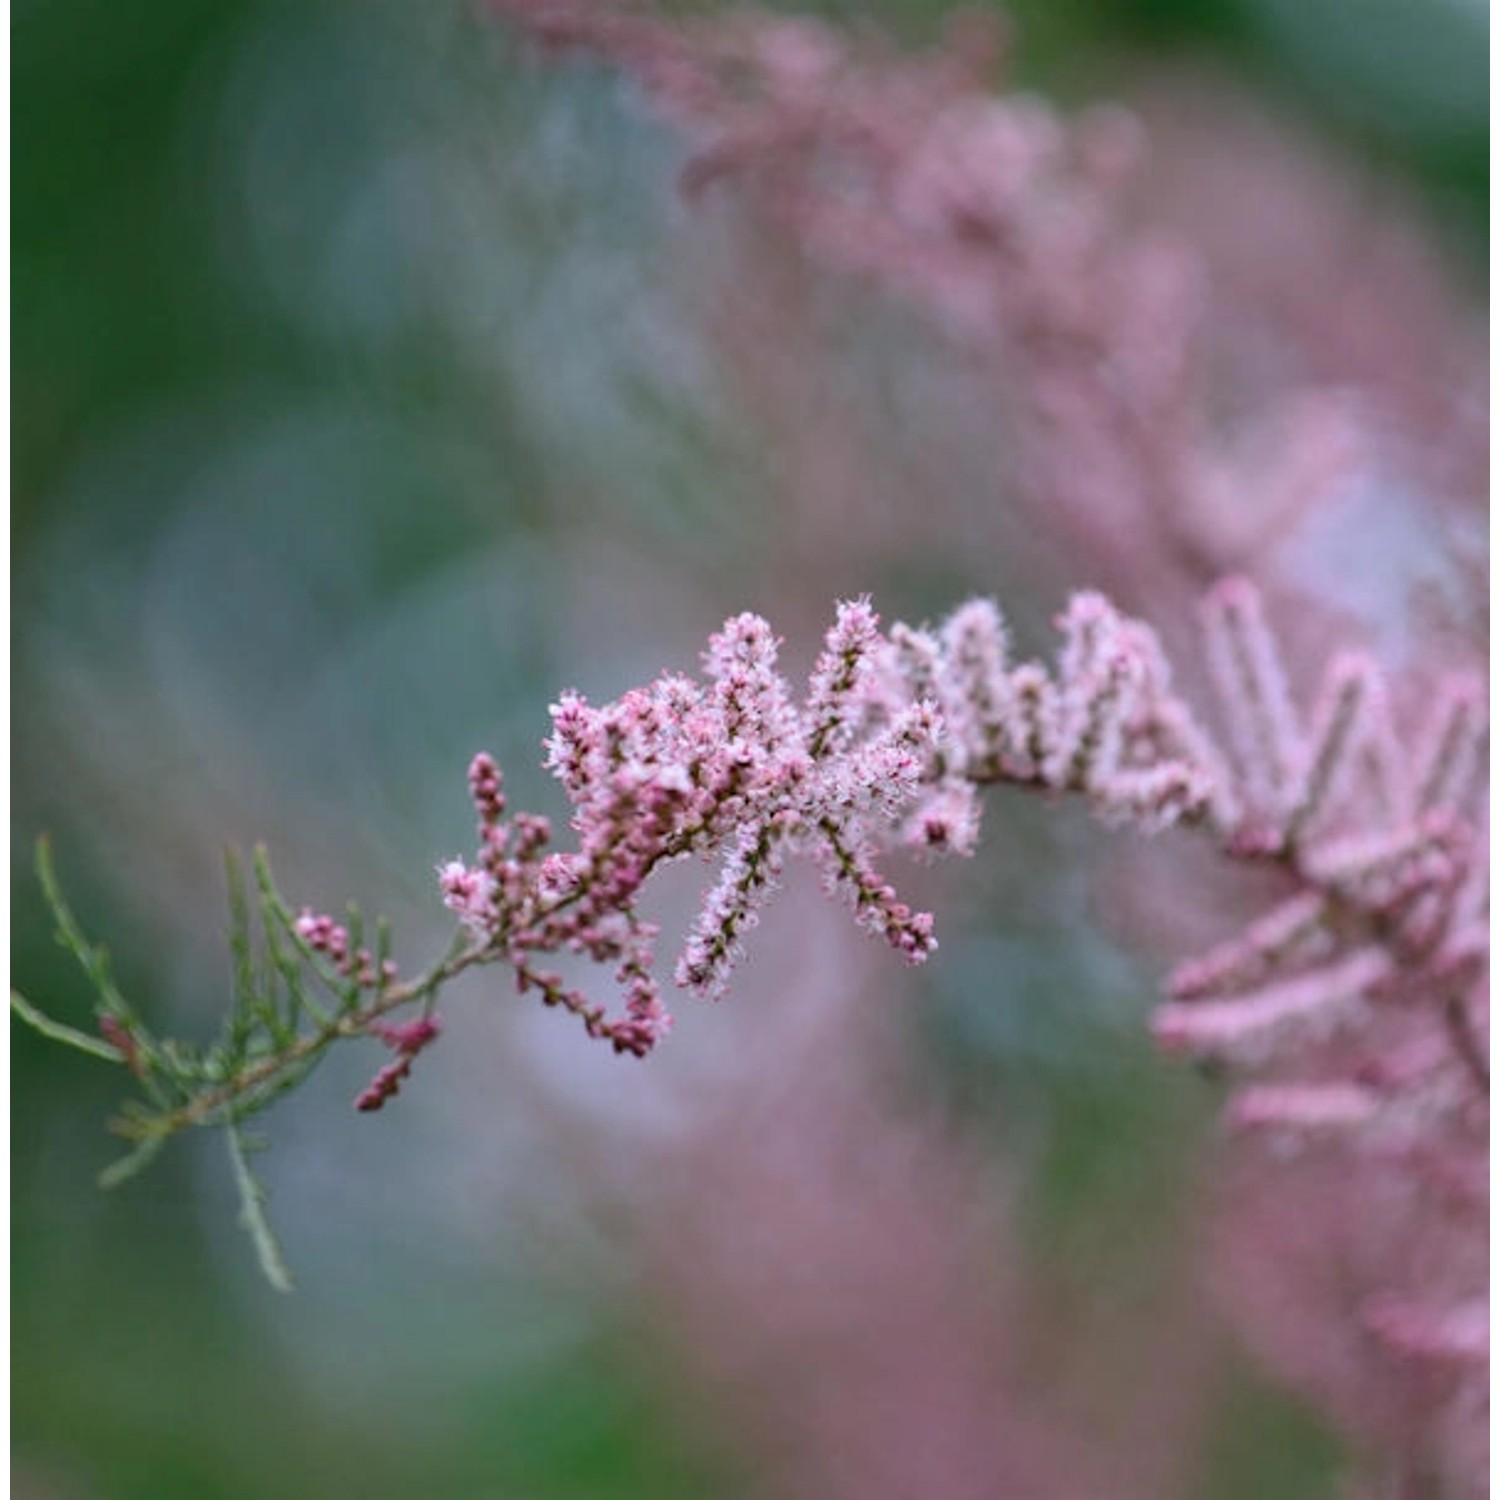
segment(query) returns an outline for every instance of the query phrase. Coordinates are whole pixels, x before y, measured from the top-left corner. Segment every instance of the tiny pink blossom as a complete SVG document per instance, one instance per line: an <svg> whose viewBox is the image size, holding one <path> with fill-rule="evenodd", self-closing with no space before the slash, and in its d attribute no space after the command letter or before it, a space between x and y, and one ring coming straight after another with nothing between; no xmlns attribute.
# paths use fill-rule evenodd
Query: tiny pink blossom
<svg viewBox="0 0 1500 1500"><path fill-rule="evenodd" d="M476 930L484 930L490 915L490 901L494 887L493 877L485 870L468 868L460 860L450 860L438 867L439 883L445 905L455 912L466 925Z"/></svg>

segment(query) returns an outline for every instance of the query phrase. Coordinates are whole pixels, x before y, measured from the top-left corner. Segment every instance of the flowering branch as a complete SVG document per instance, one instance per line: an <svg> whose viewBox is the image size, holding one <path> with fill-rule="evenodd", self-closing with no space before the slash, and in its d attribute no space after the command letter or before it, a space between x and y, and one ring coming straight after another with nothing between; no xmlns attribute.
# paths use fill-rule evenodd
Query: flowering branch
<svg viewBox="0 0 1500 1500"><path fill-rule="evenodd" d="M545 759L571 806L569 847L557 850L547 818L509 810L500 767L482 752L468 768L478 847L438 868L439 892L459 924L448 950L412 978L396 967L386 926L295 908L279 893L263 850L247 873L229 857L230 1007L217 1039L203 1047L157 1035L115 985L104 950L87 940L61 893L44 840L37 869L58 933L94 991L94 1031L65 1024L13 993L13 1012L43 1035L127 1070L138 1091L110 1126L133 1146L100 1180L123 1183L187 1128L223 1129L247 1227L271 1283L290 1287L245 1127L344 1040L378 1042L382 1061L353 1104L363 1113L389 1105L443 1031L435 1009L444 985L468 970L496 966L618 1053L644 1059L671 1031L642 894L660 867L692 857L717 867L671 968L677 989L719 1000L790 860L808 859L861 927L916 965L936 951L934 918L904 902L882 868L892 849L970 855L977 844L983 789L1007 784L1053 801L1076 796L1104 822L1150 834L1180 824L1233 864L1270 874L1281 889L1239 932L1173 969L1150 1025L1161 1049L1230 1076L1230 1128L1296 1151L1318 1143L1350 1152L1363 1180L1397 1184L1403 1224L1421 1227L1421 1252L1353 1299L1361 1345L1410 1378L1414 1410L1451 1397L1471 1410L1486 1400L1487 1298L1483 1267L1488 1158L1487 707L1482 683L1457 674L1427 683L1420 725L1397 723L1379 667L1362 652L1334 657L1308 710L1296 701L1256 588L1229 578L1210 591L1201 612L1218 729L1211 733L1180 693L1156 632L1096 592L1075 595L1057 621L1063 641L1053 664L1017 660L998 608L974 599L936 627L882 626L866 598L841 603L805 689L796 692L777 666L780 641L758 615L738 614L708 641L699 678L671 672L600 707L570 691L554 705ZM1313 492L1332 455L1324 394L1299 392L1286 405L1314 420L1290 458L1251 475L1263 523L1228 514L1242 464L1211 416L1196 366L1198 279L1190 255L1125 227L1118 196L1143 145L1128 115L1096 111L1069 122L1028 98L991 99L978 84L987 60L972 29L920 65L808 23L756 17L691 24L588 0L490 0L544 46L587 49L618 64L691 141L686 191L732 182L817 263L866 276L925 305L980 351L1002 352L1022 411L1017 477L1036 517L1094 547L1094 571L1168 615L1178 583L1211 579ZM1426 1475L1433 1438L1403 1435L1400 1474ZM617 998L569 976L576 958L603 966Z"/></svg>
<svg viewBox="0 0 1500 1500"><path fill-rule="evenodd" d="M1418 1062L1364 1058L1354 1076L1248 1088L1231 1108L1246 1129L1322 1129L1369 1121L1421 1093L1433 1109L1488 1091L1482 1012L1484 872L1470 815L1486 723L1476 685L1447 683L1428 738L1402 757L1373 662L1336 658L1307 727L1299 725L1256 591L1230 580L1205 605L1210 657L1235 751L1234 768L1179 695L1155 632L1094 593L1077 594L1059 620L1064 641L1054 668L1011 662L1007 631L993 603L973 600L935 631L898 625L886 636L866 599L841 604L800 706L777 666L778 641L762 618L740 614L709 641L702 681L671 673L600 708L569 692L554 707L546 761L572 803L576 850L552 853L547 819L508 811L499 767L480 753L468 774L480 834L476 858L440 867L441 894L462 925L448 953L417 978L399 980L383 922L367 948L357 911L345 922L287 906L257 851L258 921L252 925L242 871L229 860L233 1002L219 1042L204 1050L156 1037L114 987L103 951L87 944L60 893L44 843L38 866L63 941L95 986L98 1038L61 1025L15 996L17 1014L52 1037L128 1067L144 1094L113 1123L138 1149L106 1174L112 1183L132 1174L170 1137L191 1126L238 1126L300 1080L336 1041L372 1036L396 1053L355 1101L362 1111L385 1105L439 1032L432 1008L443 985L467 969L498 964L619 1052L644 1057L671 1029L653 968L657 928L638 913L639 893L659 866L690 856L720 859L720 870L675 964L677 986L709 999L720 997L788 857L809 857L862 925L914 964L934 951L933 918L902 903L875 863L885 847L970 853L978 830L977 789L1006 782L1054 797L1077 793L1106 821L1152 832L1179 821L1212 834L1230 859L1281 865L1298 889L1239 937L1176 971L1153 1028L1167 1050L1263 1068L1281 1061L1286 1048L1399 1014L1404 1058L1424 1027L1431 1044ZM566 952L609 966L625 1004L618 1015L548 965ZM1360 773L1379 777L1383 820L1348 827L1368 807ZM419 1005L420 1017L399 1025L386 1017Z"/></svg>

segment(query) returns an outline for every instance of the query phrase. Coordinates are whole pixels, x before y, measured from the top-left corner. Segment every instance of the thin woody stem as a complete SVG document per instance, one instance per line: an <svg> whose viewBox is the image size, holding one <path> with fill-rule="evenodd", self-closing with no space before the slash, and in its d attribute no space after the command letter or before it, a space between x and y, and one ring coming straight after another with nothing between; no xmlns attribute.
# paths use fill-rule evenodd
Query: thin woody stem
<svg viewBox="0 0 1500 1500"><path fill-rule="evenodd" d="M120 1134L163 1139L189 1127L214 1123L213 1116L300 1063L311 1060L336 1040L364 1035L372 1022L399 1008L434 994L447 981L493 956L489 944L477 944L441 962L421 978L388 988L365 1008L338 1016L278 1053L258 1060L223 1082L208 1089L174 1111L132 1122Z"/></svg>

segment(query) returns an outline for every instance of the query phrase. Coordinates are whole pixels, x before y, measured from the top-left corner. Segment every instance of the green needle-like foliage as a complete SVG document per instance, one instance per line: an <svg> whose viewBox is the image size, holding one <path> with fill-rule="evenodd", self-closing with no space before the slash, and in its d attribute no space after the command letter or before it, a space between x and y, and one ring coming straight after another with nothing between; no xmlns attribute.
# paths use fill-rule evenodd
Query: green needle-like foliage
<svg viewBox="0 0 1500 1500"><path fill-rule="evenodd" d="M266 1191L250 1169L243 1125L304 1079L336 1041L373 1034L371 1025L403 1005L424 1001L428 1008L444 980L480 956L460 941L420 979L397 983L389 966L390 931L383 919L374 925L374 963L362 973L334 962L305 939L293 910L278 892L265 850L256 848L249 876L237 852L225 851L229 914L230 1000L218 1037L206 1046L155 1035L117 988L104 947L89 942L62 892L46 837L37 844L36 868L60 945L75 958L93 990L93 1033L50 1016L17 991L11 994L12 1012L41 1034L97 1059L125 1067L138 1086L109 1124L112 1132L133 1143L130 1150L100 1173L100 1186L115 1188L146 1168L170 1139L192 1126L225 1130L246 1227L268 1280L280 1290L290 1290L292 1280L265 1211ZM359 952L364 923L353 907L347 921L351 952Z"/></svg>

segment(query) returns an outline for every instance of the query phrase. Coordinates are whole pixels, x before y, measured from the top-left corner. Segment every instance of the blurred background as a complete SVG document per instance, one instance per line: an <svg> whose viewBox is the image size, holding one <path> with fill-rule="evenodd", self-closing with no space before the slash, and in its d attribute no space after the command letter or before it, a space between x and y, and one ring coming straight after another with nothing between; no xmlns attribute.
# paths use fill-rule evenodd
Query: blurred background
<svg viewBox="0 0 1500 1500"><path fill-rule="evenodd" d="M44 829L88 930L109 942L124 990L164 1029L207 1035L222 1006L221 845L266 840L293 900L388 911L412 969L447 941L431 868L471 844L463 769L477 747L499 755L519 806L561 811L539 764L546 705L568 684L603 698L695 654L727 613L767 612L804 668L836 596L871 591L888 619L936 614L974 591L997 592L1032 650L1073 571L1065 554L1038 563L1023 521L997 511L983 416L937 331L764 247L751 274L728 217L685 207L674 186L684 148L602 67L527 68L501 26L464 5L195 0L19 0L13 11L13 981L56 1015L83 1016L88 998L51 939L29 866ZM1017 803L991 809L978 864L903 875L940 912L941 960L906 976L796 887L773 909L731 1002L682 1016L671 1045L644 1065L618 1061L482 975L447 1000L448 1031L395 1108L357 1118L348 1103L380 1058L355 1048L269 1117L264 1173L299 1289L282 1299L261 1282L239 1229L222 1143L187 1141L116 1195L95 1190L117 1080L19 1030L13 1037L13 1483L24 1497L501 1497L1056 1494L1057 1453L1090 1455L1067 1495L1323 1495L1342 1459L1337 1437L1238 1354L1187 1274L1216 1095L1202 1079L1158 1066L1143 1032L1161 957L1100 915L1097 870L1117 856L1097 829ZM1062 100L1138 99L1182 171L1160 199L1247 155L1345 216L1308 278L1331 278L1368 221L1404 238L1433 341L1478 336L1486 211L1488 8L1476 0L1028 0L1017 4L1016 80ZM885 0L821 13L875 19L913 45L937 33L938 7ZM1411 532L1366 537L1361 573L1383 579ZM691 913L691 878L659 894L668 923Z"/></svg>

